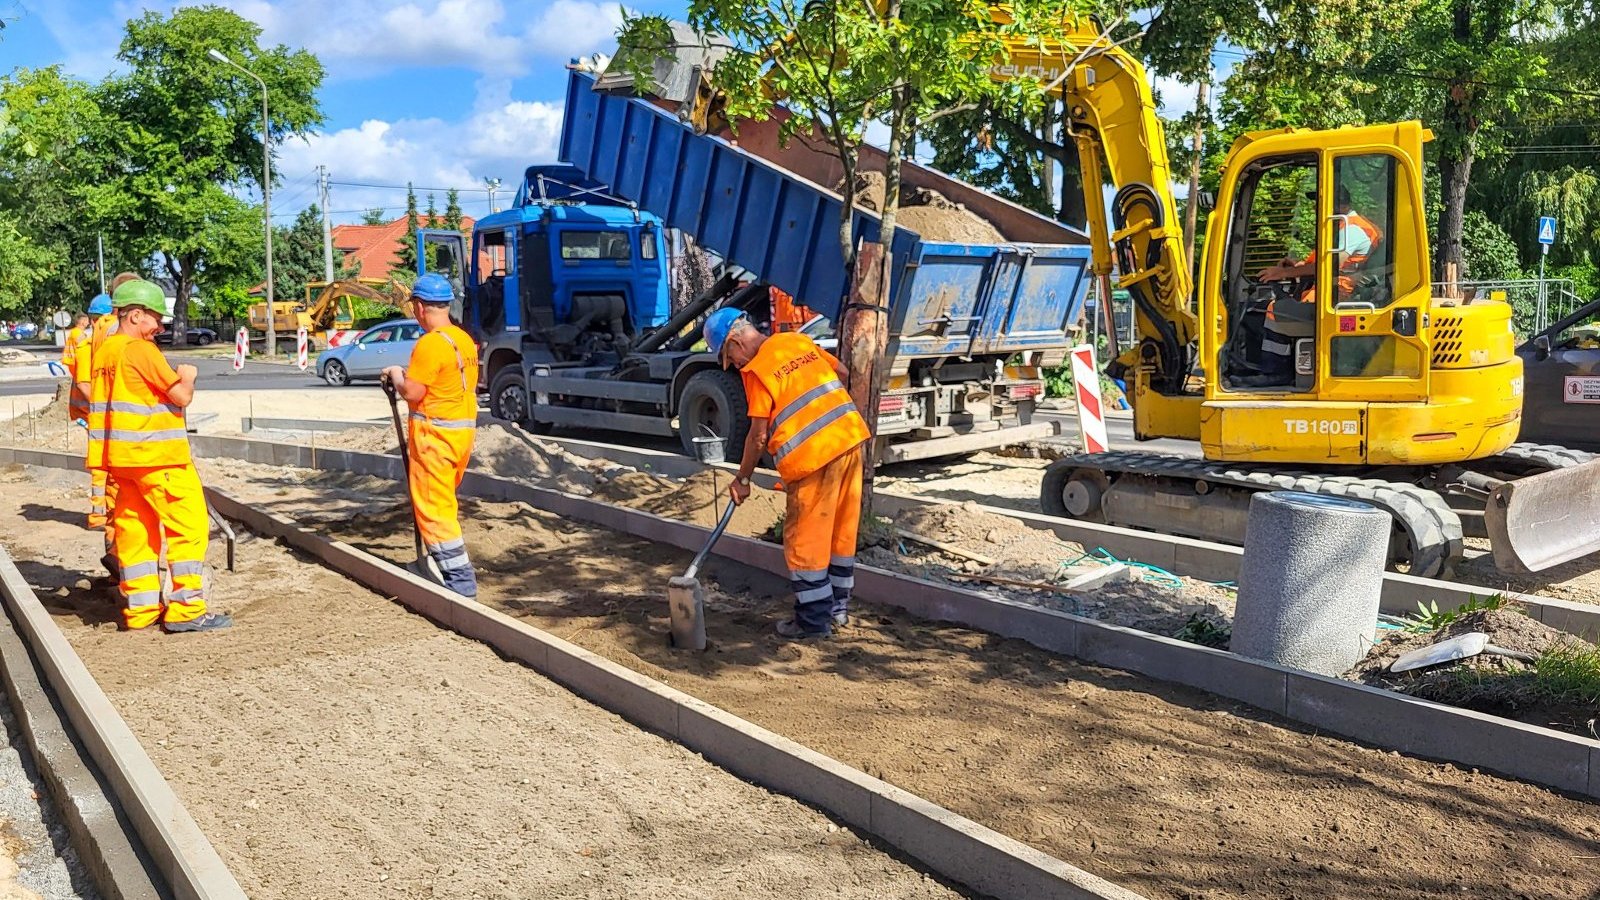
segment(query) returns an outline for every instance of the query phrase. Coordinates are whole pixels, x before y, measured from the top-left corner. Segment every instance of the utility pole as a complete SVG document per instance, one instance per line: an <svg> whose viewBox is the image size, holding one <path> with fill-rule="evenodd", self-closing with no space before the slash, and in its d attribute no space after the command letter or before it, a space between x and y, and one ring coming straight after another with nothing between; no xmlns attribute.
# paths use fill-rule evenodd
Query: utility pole
<svg viewBox="0 0 1600 900"><path fill-rule="evenodd" d="M1201 165L1205 126L1209 117L1208 92L1210 72L1198 82L1195 112L1196 117L1193 137L1184 238L1187 263L1192 267L1195 251Z"/></svg>
<svg viewBox="0 0 1600 900"><path fill-rule="evenodd" d="M215 47L207 51L210 58L238 70L256 81L262 91L262 124L263 176L261 184L263 195L265 243L265 295L267 310L266 346L268 359L276 359L276 329L277 319L275 305L272 244L273 230L271 215L271 171L270 124L267 86L259 76L235 62Z"/></svg>
<svg viewBox="0 0 1600 900"><path fill-rule="evenodd" d="M324 262L324 280L331 283L334 279L334 267L329 206L329 179L326 165L319 165L320 202L322 214Z"/></svg>
<svg viewBox="0 0 1600 900"><path fill-rule="evenodd" d="M106 284L104 260L103 245L103 235L97 235L97 268L100 286L100 292L105 294L106 288Z"/></svg>
<svg viewBox="0 0 1600 900"><path fill-rule="evenodd" d="M502 181L497 178L484 177L484 181L488 196L489 212L492 214L496 212L495 198Z"/></svg>

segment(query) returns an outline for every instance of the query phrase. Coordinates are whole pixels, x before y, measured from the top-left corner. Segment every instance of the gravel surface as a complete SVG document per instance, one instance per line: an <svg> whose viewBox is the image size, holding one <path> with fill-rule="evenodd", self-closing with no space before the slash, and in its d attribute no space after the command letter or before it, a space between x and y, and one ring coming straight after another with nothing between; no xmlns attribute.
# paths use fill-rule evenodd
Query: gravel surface
<svg viewBox="0 0 1600 900"><path fill-rule="evenodd" d="M40 897L44 900L96 900L100 896L68 841L67 833L35 768L9 703L0 698L0 717L9 741L0 751L0 900Z"/></svg>

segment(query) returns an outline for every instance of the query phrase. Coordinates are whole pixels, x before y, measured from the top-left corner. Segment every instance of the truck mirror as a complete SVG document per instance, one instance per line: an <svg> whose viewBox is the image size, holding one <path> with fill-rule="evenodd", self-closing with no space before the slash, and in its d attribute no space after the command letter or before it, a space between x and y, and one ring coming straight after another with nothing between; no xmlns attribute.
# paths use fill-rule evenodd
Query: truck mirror
<svg viewBox="0 0 1600 900"><path fill-rule="evenodd" d="M1197 201L1199 209L1209 212L1215 208L1216 196L1214 192L1208 191L1199 191L1197 197Z"/></svg>

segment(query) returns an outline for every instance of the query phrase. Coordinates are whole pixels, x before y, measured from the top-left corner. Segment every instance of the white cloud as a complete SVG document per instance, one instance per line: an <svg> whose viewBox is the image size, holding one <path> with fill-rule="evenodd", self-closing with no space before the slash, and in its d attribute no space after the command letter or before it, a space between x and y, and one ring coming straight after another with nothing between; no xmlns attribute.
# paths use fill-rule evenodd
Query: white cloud
<svg viewBox="0 0 1600 900"><path fill-rule="evenodd" d="M488 211L483 179L491 176L502 180L501 207L506 207L526 165L556 161L562 113L560 104L512 99L501 84L480 85L478 102L466 117L455 122L436 119L368 120L355 127L314 134L305 140L285 144L277 168L286 181L302 178L319 164L328 165L331 181L378 185L417 184L420 202L425 206L428 189L459 188L462 192L463 208L475 217ZM354 210L385 208L396 214L406 199L403 190L333 185L331 205L339 222L359 219ZM444 204L443 190L436 190L439 206Z"/></svg>
<svg viewBox="0 0 1600 900"><path fill-rule="evenodd" d="M403 68L457 66L504 78L525 75L538 62L612 50L621 15L619 4L589 0L374 0L221 0L221 4L263 27L263 42L307 49L318 55L333 77L366 77ZM66 68L77 75L98 78L118 67L115 57L124 22L148 9L165 14L188 0L120 0L108 5L92 0L69 0L40 4L42 21L60 46L67 49Z"/></svg>

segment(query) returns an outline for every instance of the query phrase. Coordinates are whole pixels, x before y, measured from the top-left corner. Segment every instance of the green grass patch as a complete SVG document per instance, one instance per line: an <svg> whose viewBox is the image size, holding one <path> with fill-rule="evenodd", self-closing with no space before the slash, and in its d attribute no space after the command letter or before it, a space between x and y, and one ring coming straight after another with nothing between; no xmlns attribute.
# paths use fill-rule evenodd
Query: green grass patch
<svg viewBox="0 0 1600 900"><path fill-rule="evenodd" d="M1520 611L1520 607L1510 598L1503 593L1497 593L1486 597L1472 595L1466 603L1455 609L1440 610L1436 602L1418 602L1418 612L1406 626L1406 631L1417 632L1434 632L1449 626L1462 617L1473 612L1496 610L1510 608Z"/></svg>
<svg viewBox="0 0 1600 900"><path fill-rule="evenodd" d="M1217 649L1226 649L1231 641L1231 628L1217 623L1199 613L1192 613L1185 624L1172 635L1175 639Z"/></svg>

